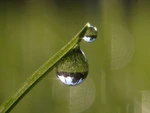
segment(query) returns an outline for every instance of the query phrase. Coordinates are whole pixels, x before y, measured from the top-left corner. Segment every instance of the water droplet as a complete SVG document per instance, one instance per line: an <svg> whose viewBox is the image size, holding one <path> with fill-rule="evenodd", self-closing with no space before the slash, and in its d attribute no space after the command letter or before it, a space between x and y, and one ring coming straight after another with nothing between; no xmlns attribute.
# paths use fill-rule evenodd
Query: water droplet
<svg viewBox="0 0 150 113"><path fill-rule="evenodd" d="M82 38L84 41L88 42L92 42L96 40L97 36L97 28L93 26L90 24L88 24L88 28L85 34Z"/></svg>
<svg viewBox="0 0 150 113"><path fill-rule="evenodd" d="M83 82L85 79L88 73L88 65L87 60L83 52L78 45L77 47L72 50L63 57L56 66L56 73L58 77L63 83L67 85L74 86L79 84Z"/></svg>

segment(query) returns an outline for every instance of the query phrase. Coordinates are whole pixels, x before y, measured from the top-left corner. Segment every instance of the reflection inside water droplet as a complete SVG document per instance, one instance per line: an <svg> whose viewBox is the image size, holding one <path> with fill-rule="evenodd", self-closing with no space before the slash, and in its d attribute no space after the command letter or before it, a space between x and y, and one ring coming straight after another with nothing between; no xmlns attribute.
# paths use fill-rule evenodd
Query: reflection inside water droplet
<svg viewBox="0 0 150 113"><path fill-rule="evenodd" d="M88 42L92 42L96 40L97 36L97 28L93 26L90 24L88 24L88 28L85 34L82 38L84 41Z"/></svg>
<svg viewBox="0 0 150 113"><path fill-rule="evenodd" d="M85 79L88 73L88 65L87 60L83 52L80 48L79 44L78 44L63 57L56 66L56 73L58 77L64 84L72 86L77 85L83 82ZM82 31L80 35L79 34L80 40L82 39L87 42L92 42L96 40L97 36L97 28L88 23L87 25L86 23L86 30L85 28L83 33Z"/></svg>
<svg viewBox="0 0 150 113"><path fill-rule="evenodd" d="M56 66L56 73L58 77L64 84L72 86L77 85L83 82L85 79L88 73L88 65L87 60L83 52L78 45L77 47L72 50L65 55L67 56L64 56Z"/></svg>
<svg viewBox="0 0 150 113"><path fill-rule="evenodd" d="M58 77L64 84L69 85L77 85L83 82L86 77L88 73L89 72L81 72L83 73L79 72L73 72L75 73L67 72L57 72L57 75Z"/></svg>

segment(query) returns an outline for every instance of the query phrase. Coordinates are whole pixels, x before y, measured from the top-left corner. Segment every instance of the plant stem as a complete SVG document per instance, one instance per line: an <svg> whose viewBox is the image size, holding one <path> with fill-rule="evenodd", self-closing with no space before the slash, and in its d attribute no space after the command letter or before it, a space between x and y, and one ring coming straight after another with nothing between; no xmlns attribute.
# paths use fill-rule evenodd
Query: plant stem
<svg viewBox="0 0 150 113"><path fill-rule="evenodd" d="M62 48L53 56L47 61L38 69L24 82L18 90L17 90L5 101L4 102L0 107L0 113L5 113L11 110L25 95L35 84L39 82L44 75L48 70L52 69L53 66L67 53L73 48L81 41L81 37L84 36L85 33L88 27L89 23L88 23L73 37L75 38L73 38Z"/></svg>

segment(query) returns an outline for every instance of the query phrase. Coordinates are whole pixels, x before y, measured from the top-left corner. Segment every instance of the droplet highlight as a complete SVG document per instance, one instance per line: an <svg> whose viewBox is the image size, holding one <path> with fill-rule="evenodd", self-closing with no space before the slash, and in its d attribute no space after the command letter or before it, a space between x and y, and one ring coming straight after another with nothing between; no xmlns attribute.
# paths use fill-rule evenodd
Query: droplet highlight
<svg viewBox="0 0 150 113"><path fill-rule="evenodd" d="M92 42L96 40L97 36L97 28L93 26L90 24L88 24L88 28L85 34L82 38L84 41L88 42Z"/></svg>
<svg viewBox="0 0 150 113"><path fill-rule="evenodd" d="M78 45L77 47L72 50L65 55L59 62L56 66L56 72L57 76L60 80L62 82L67 85L72 86L73 86L77 85L81 83L86 79L88 72L88 63L86 58L83 52Z"/></svg>

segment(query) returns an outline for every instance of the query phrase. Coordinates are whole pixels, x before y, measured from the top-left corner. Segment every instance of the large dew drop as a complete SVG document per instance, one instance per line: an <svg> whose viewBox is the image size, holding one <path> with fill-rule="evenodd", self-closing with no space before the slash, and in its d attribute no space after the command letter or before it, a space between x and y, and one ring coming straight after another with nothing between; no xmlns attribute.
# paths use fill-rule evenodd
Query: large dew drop
<svg viewBox="0 0 150 113"><path fill-rule="evenodd" d="M72 50L68 53L67 53L65 57L64 56L56 66L56 72L59 79L65 84L70 86L74 86L79 84L83 82L85 79L88 73L88 65L87 60L84 54L80 48L78 45L77 47Z"/></svg>
<svg viewBox="0 0 150 113"><path fill-rule="evenodd" d="M88 24L88 28L84 36L82 37L81 37L84 41L88 42L92 42L96 40L97 36L97 28L93 26L90 24Z"/></svg>

